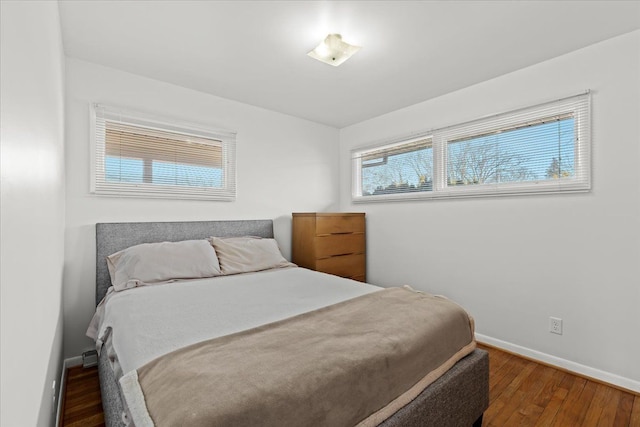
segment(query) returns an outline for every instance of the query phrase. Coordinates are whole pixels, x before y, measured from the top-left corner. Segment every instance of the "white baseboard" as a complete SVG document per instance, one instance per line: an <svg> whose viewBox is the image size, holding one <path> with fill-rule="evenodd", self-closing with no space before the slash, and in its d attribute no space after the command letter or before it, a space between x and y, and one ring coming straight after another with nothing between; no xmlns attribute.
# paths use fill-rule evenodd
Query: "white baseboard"
<svg viewBox="0 0 640 427"><path fill-rule="evenodd" d="M571 361L514 344L477 333L475 335L478 342L487 344L546 364L561 368L576 374L616 386L636 393L640 393L640 381L634 380Z"/></svg>
<svg viewBox="0 0 640 427"><path fill-rule="evenodd" d="M60 427L60 418L62 409L63 398L66 388L66 373L69 368L75 366L82 365L82 356L77 356L63 360L61 376L59 384L60 384L58 392L57 400L56 421L55 423L56 427Z"/></svg>

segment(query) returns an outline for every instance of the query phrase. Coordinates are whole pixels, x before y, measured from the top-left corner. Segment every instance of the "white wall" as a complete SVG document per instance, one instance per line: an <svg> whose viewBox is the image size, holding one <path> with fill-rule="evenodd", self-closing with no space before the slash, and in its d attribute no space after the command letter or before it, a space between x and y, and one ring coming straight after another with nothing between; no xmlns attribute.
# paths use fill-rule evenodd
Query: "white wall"
<svg viewBox="0 0 640 427"><path fill-rule="evenodd" d="M64 236L64 62L57 2L4 2L0 3L1 27L1 190L0 288L1 314L0 375L1 381L0 422L1 426L52 426L55 420L55 406L52 399L52 382L60 378L62 362L62 288Z"/></svg>
<svg viewBox="0 0 640 427"><path fill-rule="evenodd" d="M452 297L467 308L476 319L477 331L491 342L640 391L640 315L640 88L640 31L636 31L551 60L340 130L341 182L341 209L368 213L368 280L383 286L409 284L419 289ZM351 204L350 149L416 131L437 128L578 93L592 89L592 191L586 194L445 200L375 204ZM564 334L560 336L548 333L549 315L564 319Z"/></svg>
<svg viewBox="0 0 640 427"><path fill-rule="evenodd" d="M94 310L95 280L95 222L212 220L221 219L274 219L275 235L286 258L291 258L291 212L336 209L338 204L338 131L333 128L139 76L70 58L67 62L67 208L64 294L65 352L66 357L78 355L92 344L84 334ZM237 131L237 198L235 202L225 202L97 197L89 194L89 105L92 101L114 105L224 129Z"/></svg>

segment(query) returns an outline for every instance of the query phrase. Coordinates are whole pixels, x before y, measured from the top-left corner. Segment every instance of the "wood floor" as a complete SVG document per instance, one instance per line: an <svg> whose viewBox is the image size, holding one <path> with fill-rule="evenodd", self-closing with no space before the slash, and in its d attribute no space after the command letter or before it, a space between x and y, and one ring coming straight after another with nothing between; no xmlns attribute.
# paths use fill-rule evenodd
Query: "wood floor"
<svg viewBox="0 0 640 427"><path fill-rule="evenodd" d="M490 407L485 411L483 426L565 426L569 427L578 426L619 426L640 427L640 397L633 394L550 367L536 363L496 349L480 346L490 352Z"/></svg>
<svg viewBox="0 0 640 427"><path fill-rule="evenodd" d="M600 383L592 381L491 348L480 346L490 352L490 406L485 412L483 426L507 427L514 426L589 426L604 427L615 426L640 427L640 397ZM67 385L63 405L62 426L71 427L85 427L104 426L104 418L101 405L97 368L84 369L76 367L68 370Z"/></svg>
<svg viewBox="0 0 640 427"><path fill-rule="evenodd" d="M76 367L72 367L67 370L66 388L62 403L61 426L76 427L91 427L104 426L104 416L102 406L97 367L83 369L81 365Z"/></svg>

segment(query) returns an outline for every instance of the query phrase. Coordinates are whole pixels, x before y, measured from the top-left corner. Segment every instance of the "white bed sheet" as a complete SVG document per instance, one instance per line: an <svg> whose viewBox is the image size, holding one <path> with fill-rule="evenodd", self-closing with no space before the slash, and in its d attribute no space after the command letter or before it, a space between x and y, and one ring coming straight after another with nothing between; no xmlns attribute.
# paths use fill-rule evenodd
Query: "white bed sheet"
<svg viewBox="0 0 640 427"><path fill-rule="evenodd" d="M105 306L98 326L98 339L104 341L117 377L140 367L158 357L179 348L205 340L230 334L320 308L383 289L375 286L301 268L293 267L260 272L185 281L136 288L112 294Z"/></svg>

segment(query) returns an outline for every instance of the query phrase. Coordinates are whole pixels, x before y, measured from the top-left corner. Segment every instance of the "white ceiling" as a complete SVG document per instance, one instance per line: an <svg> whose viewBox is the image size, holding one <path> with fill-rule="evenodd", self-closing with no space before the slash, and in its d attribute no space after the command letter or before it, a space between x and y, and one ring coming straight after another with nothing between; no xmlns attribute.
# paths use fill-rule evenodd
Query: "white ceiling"
<svg viewBox="0 0 640 427"><path fill-rule="evenodd" d="M238 101L340 128L468 86L566 53L611 37L640 28L640 1L305 1L85 1L59 1L64 46L67 55ZM360 51L340 67L331 67L305 55L329 33L341 33L345 41L362 46Z"/></svg>

